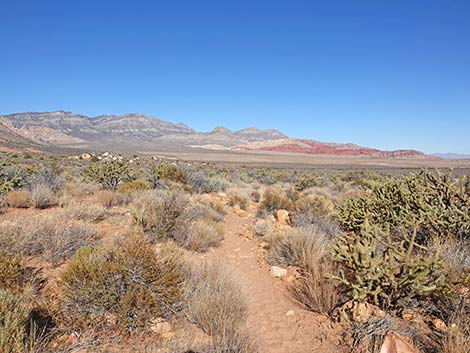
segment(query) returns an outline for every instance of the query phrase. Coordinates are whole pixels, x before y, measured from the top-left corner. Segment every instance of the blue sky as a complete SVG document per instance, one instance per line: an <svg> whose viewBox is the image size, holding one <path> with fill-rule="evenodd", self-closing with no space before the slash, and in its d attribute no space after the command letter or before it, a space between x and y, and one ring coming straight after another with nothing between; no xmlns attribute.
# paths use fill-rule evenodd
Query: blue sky
<svg viewBox="0 0 470 353"><path fill-rule="evenodd" d="M175 122L184 122L198 130L208 130L219 124L236 130L248 126L279 129L291 136L338 142L351 142L384 149L413 148L428 152L447 152L470 153L470 1L396 0L292 1L140 1L63 1L2 1L0 5L0 114L25 111L67 110L89 115L141 112Z"/></svg>

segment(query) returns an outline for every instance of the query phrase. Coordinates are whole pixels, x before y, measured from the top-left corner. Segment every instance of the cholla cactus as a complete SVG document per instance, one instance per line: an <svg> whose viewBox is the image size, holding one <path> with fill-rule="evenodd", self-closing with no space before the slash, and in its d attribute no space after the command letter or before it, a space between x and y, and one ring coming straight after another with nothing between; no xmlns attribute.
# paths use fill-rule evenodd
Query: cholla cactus
<svg viewBox="0 0 470 353"><path fill-rule="evenodd" d="M95 182L99 184L105 189L116 190L119 185L123 182L129 179L129 164L126 160L120 159L104 159L98 162L94 162L87 166L85 170L85 178L91 181Z"/></svg>
<svg viewBox="0 0 470 353"><path fill-rule="evenodd" d="M371 303L385 309L394 308L400 300L426 297L447 291L446 277L441 264L436 254L425 251L423 247L416 243L416 229L409 233L403 230L403 235L400 239L394 240L389 231L384 231L376 226L370 226L367 220L361 228L361 232L352 232L339 238L333 249L336 258L342 268L337 276L330 275L329 278L334 279L342 283L346 289L350 303Z"/></svg>
<svg viewBox="0 0 470 353"><path fill-rule="evenodd" d="M403 226L417 226L418 236L426 238L431 235L444 236L455 236L467 239L470 235L470 191L466 178L455 179L450 175L444 175L439 172L429 172L425 170L419 173L410 175L402 179L392 178L384 183L377 184L368 195L358 198L348 199L338 207L337 217L345 230L358 232L367 218L371 224L388 226L392 229Z"/></svg>

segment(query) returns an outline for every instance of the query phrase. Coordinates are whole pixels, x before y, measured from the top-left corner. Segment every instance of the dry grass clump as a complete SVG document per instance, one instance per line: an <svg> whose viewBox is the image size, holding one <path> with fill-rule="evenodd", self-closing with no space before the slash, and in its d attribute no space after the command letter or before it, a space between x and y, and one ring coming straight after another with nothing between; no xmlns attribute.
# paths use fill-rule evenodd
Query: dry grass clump
<svg viewBox="0 0 470 353"><path fill-rule="evenodd" d="M216 262L210 263L206 262L200 267L195 270L187 284L187 294L188 300L187 313L189 318L208 334L213 336L215 347L209 352L256 352L256 348L252 341L246 333L245 325L247 317L247 305L245 301L240 287L231 277L229 273L221 264Z"/></svg>
<svg viewBox="0 0 470 353"><path fill-rule="evenodd" d="M278 186L271 186L266 189L264 193L259 207L261 211L265 211L269 213L273 213L277 210L283 209L290 210L294 209L294 203L292 199L287 191Z"/></svg>
<svg viewBox="0 0 470 353"><path fill-rule="evenodd" d="M30 197L31 203L34 208L43 209L49 208L57 205L58 201L54 192L48 185L43 183L39 183L32 186L30 192Z"/></svg>
<svg viewBox="0 0 470 353"><path fill-rule="evenodd" d="M336 272L336 270L331 262L325 259L321 259L317 262L301 269L300 276L289 288L289 293L292 299L305 309L313 312L331 314L340 301L341 296L338 285L329 279L325 278L325 275Z"/></svg>
<svg viewBox="0 0 470 353"><path fill-rule="evenodd" d="M8 206L12 208L27 208L31 206L31 202L30 195L29 191L25 190L12 190L14 191L10 191L5 194L5 201Z"/></svg>
<svg viewBox="0 0 470 353"><path fill-rule="evenodd" d="M201 252L207 251L211 247L217 247L224 238L224 226L223 224L208 220L199 220L192 223L187 232L181 234L179 238L175 240L184 247L189 250Z"/></svg>
<svg viewBox="0 0 470 353"><path fill-rule="evenodd" d="M52 215L37 216L23 219L15 223L4 223L0 224L0 249L15 254L20 254L26 256L41 256L53 264L57 265L64 260L71 257L78 249L95 241L97 237L97 232L95 228L86 222L66 219L60 214Z"/></svg>
<svg viewBox="0 0 470 353"><path fill-rule="evenodd" d="M130 211L133 218L134 224L141 227L145 234L148 235L151 241L178 239L184 236L183 233L187 231L188 225L188 213L189 199L184 193L174 190L166 190L164 191L158 191L146 192L135 199L130 206Z"/></svg>
<svg viewBox="0 0 470 353"><path fill-rule="evenodd" d="M316 227L312 226L305 226L307 227L296 228L291 232L282 236L276 237L272 240L269 248L268 259L271 263L278 264L306 267L318 261L330 253L330 242L326 235Z"/></svg>
<svg viewBox="0 0 470 353"><path fill-rule="evenodd" d="M470 240L466 240L449 237L445 238L437 237L432 237L430 244L431 252L437 252L445 264L446 271L451 282L458 282L465 281L465 276L470 277ZM468 280L467 284L470 284L470 280Z"/></svg>
<svg viewBox="0 0 470 353"><path fill-rule="evenodd" d="M64 208L59 211L58 212L66 219L91 222L95 223L102 221L109 216L110 212L102 206L97 204L75 204Z"/></svg>
<svg viewBox="0 0 470 353"><path fill-rule="evenodd" d="M7 290L0 290L0 352L5 353L38 353L45 352L47 342L43 334L32 321L32 312L21 297Z"/></svg>
<svg viewBox="0 0 470 353"><path fill-rule="evenodd" d="M182 297L182 285L184 278L184 271L177 252L161 250L158 254L152 249L151 245L144 237L134 236L108 248L95 248L87 247L80 250L68 264L62 275L63 297L64 314L72 319L71 325L82 326L92 325L96 328L117 324L120 329L127 331L133 331L137 329L145 329L152 319L160 317L167 317L179 310Z"/></svg>
<svg viewBox="0 0 470 353"><path fill-rule="evenodd" d="M447 329L442 342L442 353L467 353L470 346L470 313L458 312L454 317L451 322L451 326Z"/></svg>
<svg viewBox="0 0 470 353"><path fill-rule="evenodd" d="M272 239L268 254L268 260L275 264L294 266L298 266L300 275L298 279L288 288L292 299L305 309L320 313L331 313L338 303L340 299L338 284L329 279L325 278L325 275L336 272L332 261L330 257L331 251L331 246L329 238L320 230L317 227L311 226L294 229L291 233L276 236Z"/></svg>
<svg viewBox="0 0 470 353"><path fill-rule="evenodd" d="M120 205L121 201L121 198L114 191L108 190L101 190L96 193L95 197L98 203L104 207L109 208Z"/></svg>

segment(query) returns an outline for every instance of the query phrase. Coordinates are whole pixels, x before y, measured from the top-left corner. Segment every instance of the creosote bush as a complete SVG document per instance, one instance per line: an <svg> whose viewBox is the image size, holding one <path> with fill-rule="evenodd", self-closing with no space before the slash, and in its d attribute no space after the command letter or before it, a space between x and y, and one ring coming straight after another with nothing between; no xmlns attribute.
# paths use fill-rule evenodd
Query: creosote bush
<svg viewBox="0 0 470 353"><path fill-rule="evenodd" d="M68 264L62 275L63 299L64 313L73 320L72 325L79 327L85 327L89 325L95 327L116 325L124 331L142 330L147 327L152 319L171 316L180 309L182 294L182 286L185 271L176 251L166 251L162 249L157 254L152 248L150 243L142 236L134 235L120 243L107 248L93 248L87 247L80 250Z"/></svg>

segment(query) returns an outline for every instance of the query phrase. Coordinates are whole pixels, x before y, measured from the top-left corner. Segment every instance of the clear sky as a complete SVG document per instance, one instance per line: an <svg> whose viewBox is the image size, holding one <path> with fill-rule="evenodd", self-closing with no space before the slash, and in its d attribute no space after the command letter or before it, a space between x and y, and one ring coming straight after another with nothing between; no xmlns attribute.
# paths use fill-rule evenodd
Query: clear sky
<svg viewBox="0 0 470 353"><path fill-rule="evenodd" d="M141 112L175 122L183 122L198 130L209 130L218 124L237 129L250 126L279 129L291 136L310 138L322 141L349 142L385 149L413 148L428 152L447 152L470 153L470 1L399 0L245 1L198 1L40 0L0 0L0 114L24 111L66 110L89 115Z"/></svg>

